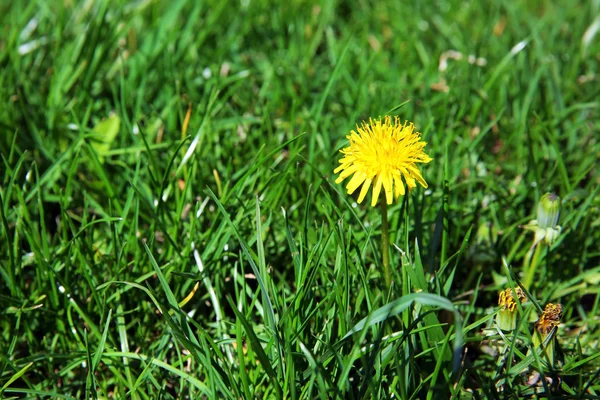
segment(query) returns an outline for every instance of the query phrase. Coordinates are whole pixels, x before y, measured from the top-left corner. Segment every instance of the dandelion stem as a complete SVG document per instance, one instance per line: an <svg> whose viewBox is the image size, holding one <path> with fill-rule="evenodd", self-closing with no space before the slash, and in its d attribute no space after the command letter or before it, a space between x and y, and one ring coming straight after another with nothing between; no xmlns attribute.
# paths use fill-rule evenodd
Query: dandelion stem
<svg viewBox="0 0 600 400"><path fill-rule="evenodd" d="M531 257L531 252L532 251L528 252L527 259L529 259L527 263L527 270L525 279L524 283L524 287L530 290L534 279L536 270L540 260L542 245L537 243L534 253L533 251L533 257Z"/></svg>
<svg viewBox="0 0 600 400"><path fill-rule="evenodd" d="M385 198L382 198L380 203L381 205L382 231L382 253L383 269L385 284L388 289L391 285L391 281L392 281L390 265L389 254L389 236L388 227L387 208L387 204Z"/></svg>

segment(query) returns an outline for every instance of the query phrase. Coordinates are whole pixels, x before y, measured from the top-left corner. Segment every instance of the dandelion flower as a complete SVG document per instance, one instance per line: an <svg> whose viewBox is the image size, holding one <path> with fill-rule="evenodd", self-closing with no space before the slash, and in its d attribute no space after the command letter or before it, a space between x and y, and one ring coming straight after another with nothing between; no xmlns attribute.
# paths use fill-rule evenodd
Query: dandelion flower
<svg viewBox="0 0 600 400"><path fill-rule="evenodd" d="M511 287L501 292L500 291L498 303L500 306L500 310L496 316L496 320L499 328L506 331L514 330L516 328L517 314L517 299L522 303L526 301L526 297L523 291L520 287L517 287L514 293ZM516 300L514 294L516 292Z"/></svg>
<svg viewBox="0 0 600 400"><path fill-rule="evenodd" d="M393 120L387 115L383 121L380 117L377 121L370 118L369 123L363 121L362 126L357 126L347 137L350 142L349 146L341 150L344 155L334 173L340 173L335 183L339 183L348 177L353 175L346 187L349 195L353 193L358 187L362 186L358 199L358 203L362 203L372 184L373 186L371 205L375 207L383 186L387 204L392 204L394 196L396 199L405 194L405 183L409 190L416 188L416 181L426 189L428 186L416 163L429 163L432 159L423 151L427 143L421 140L420 132L415 132L414 125L407 121L402 125L398 116Z"/></svg>

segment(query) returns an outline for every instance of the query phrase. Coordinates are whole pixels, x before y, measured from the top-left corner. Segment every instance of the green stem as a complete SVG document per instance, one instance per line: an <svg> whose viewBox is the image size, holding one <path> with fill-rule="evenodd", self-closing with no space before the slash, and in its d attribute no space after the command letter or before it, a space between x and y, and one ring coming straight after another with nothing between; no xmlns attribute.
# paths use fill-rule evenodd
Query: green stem
<svg viewBox="0 0 600 400"><path fill-rule="evenodd" d="M529 290L531 290L531 286L533 282L535 275L536 270L540 260L542 246L540 242L536 246L535 251L528 266L524 283L524 287ZM528 254L530 257L530 252Z"/></svg>
<svg viewBox="0 0 600 400"><path fill-rule="evenodd" d="M383 269L385 284L388 289L391 285L392 280L391 273L389 255L389 235L388 228L387 207L387 203L384 197L381 201L381 207L382 229L382 249Z"/></svg>

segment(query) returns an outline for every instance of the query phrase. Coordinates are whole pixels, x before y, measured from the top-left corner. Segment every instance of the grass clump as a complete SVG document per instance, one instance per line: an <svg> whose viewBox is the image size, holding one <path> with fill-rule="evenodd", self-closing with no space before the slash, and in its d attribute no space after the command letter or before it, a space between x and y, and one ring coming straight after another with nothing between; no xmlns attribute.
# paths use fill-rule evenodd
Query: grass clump
<svg viewBox="0 0 600 400"><path fill-rule="evenodd" d="M182 0L171 2L118 1L74 2L11 1L0 4L0 289L0 398L287 398L455 398L593 397L598 395L599 212L598 143L598 3L585 1L480 3L292 2L283 6L266 1L200 2ZM391 285L382 273L381 220L377 209L357 204L359 193L348 196L332 174L350 131L361 121L386 114L410 120L421 133L432 161L419 167L429 188L417 188L386 209ZM541 247L524 227L535 218L537 203L547 191L560 196L560 231ZM516 301L510 332L495 325L499 291L522 289L528 302ZM534 332L547 304L560 304L561 315L542 342Z"/></svg>

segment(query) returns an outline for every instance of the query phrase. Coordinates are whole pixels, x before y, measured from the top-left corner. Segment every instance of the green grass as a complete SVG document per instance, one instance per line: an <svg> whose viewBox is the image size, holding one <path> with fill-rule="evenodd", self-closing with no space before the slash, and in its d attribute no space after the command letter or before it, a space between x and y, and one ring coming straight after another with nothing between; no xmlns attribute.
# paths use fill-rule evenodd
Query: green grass
<svg viewBox="0 0 600 400"><path fill-rule="evenodd" d="M222 1L13 1L0 2L0 398L220 398L352 399L373 398L521 398L529 396L583 398L600 397L599 319L600 241L599 107L600 9L599 1L386 2ZM389 209L393 286L386 290L381 270L380 211L347 195L333 173L347 134L359 121L388 113L414 121L434 160L421 168L430 188L419 188ZM541 250L537 275L514 332L500 332L494 323L499 290L518 285L534 234L519 227L534 219L537 199L550 190L562 197L561 234L550 250ZM559 349L554 367L545 363L543 353L530 351L534 322L547 302L561 303L565 310L556 336ZM439 65L450 49L463 56Z"/></svg>

